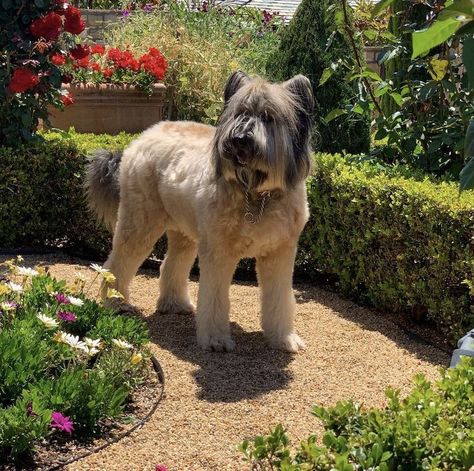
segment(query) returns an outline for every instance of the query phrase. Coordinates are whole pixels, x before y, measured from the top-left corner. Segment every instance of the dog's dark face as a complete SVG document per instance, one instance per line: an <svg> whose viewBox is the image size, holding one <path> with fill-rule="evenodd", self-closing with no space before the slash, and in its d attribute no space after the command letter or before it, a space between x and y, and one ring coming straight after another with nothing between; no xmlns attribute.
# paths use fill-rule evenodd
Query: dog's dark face
<svg viewBox="0 0 474 471"><path fill-rule="evenodd" d="M213 149L217 175L229 180L238 180L245 188L260 191L268 189L284 189L293 186L307 176L310 166L310 151L309 142L311 127L311 118L314 106L311 85L306 77L299 75L288 81L280 84L273 84L258 78L252 79L242 72L235 72L228 80L225 88L224 97L225 105L217 126Z"/></svg>

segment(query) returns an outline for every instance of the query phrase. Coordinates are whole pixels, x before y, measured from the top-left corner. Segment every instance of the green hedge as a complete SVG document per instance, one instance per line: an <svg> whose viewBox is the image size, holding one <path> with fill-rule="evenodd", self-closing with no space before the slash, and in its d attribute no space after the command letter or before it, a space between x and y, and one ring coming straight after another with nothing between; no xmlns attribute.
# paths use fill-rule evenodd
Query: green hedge
<svg viewBox="0 0 474 471"><path fill-rule="evenodd" d="M473 304L474 258L471 245L474 234L474 192L459 194L456 184L413 180L392 171L389 175L368 164L350 163L343 157L318 154L315 159L315 168L308 182L311 218L301 238L296 271L310 277L326 274L333 274L341 293L384 310L405 312L416 317L426 317L453 338L474 326ZM134 137L124 134L117 137L71 134L46 134L49 142L16 150L0 147L0 247L41 246L48 245L59 246L88 254L106 254L110 247L110 236L96 225L95 220L86 209L82 188L85 153L100 147L122 148ZM162 257L164 249L160 243L155 254Z"/></svg>
<svg viewBox="0 0 474 471"><path fill-rule="evenodd" d="M383 310L411 313L415 318L426 317L443 331L455 337L474 325L473 305L474 255L472 248L474 232L474 192L467 192L459 196L457 183L434 183L428 180L420 181L383 173L370 166L348 164L341 156L317 155L314 172L308 182L311 217L300 242L298 265L309 275L327 273L336 275L341 292Z"/></svg>

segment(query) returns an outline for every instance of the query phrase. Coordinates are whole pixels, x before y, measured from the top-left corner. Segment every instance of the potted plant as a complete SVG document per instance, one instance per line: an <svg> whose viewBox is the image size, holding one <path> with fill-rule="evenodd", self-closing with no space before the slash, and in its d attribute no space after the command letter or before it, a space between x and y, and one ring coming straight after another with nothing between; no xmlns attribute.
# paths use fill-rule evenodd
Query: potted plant
<svg viewBox="0 0 474 471"><path fill-rule="evenodd" d="M74 106L66 106L63 112L50 109L50 126L62 129L69 129L72 125L78 132L89 132L114 134L124 131L132 133L139 132L162 119L165 103L165 87L161 82L167 70L167 62L159 50L153 47L140 57L135 57L128 49L106 48L100 44L90 45L79 45L69 55L55 54L52 58L53 63L61 67L63 72L63 87L67 92L64 104Z"/></svg>

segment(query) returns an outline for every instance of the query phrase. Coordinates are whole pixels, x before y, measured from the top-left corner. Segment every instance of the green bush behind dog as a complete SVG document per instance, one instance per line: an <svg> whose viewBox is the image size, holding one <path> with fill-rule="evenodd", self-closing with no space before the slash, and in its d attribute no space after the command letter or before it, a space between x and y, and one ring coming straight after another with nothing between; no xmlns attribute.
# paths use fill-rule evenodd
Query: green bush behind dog
<svg viewBox="0 0 474 471"><path fill-rule="evenodd" d="M301 238L295 271L311 278L323 273L335 275L339 289L343 294L385 310L398 311L428 319L453 340L474 325L473 303L474 257L471 244L474 233L474 193L468 191L459 196L456 184L410 179L393 172L390 176L367 164L350 164L343 157L316 153L315 167L308 183L311 217ZM0 247L53 246L91 255L104 257L110 249L110 235L98 226L86 207L82 186L86 153L98 148L123 148L134 137L129 135L99 136L72 133L46 133L47 142L19 149L0 148ZM155 255L162 257L166 248L162 240L157 246Z"/></svg>

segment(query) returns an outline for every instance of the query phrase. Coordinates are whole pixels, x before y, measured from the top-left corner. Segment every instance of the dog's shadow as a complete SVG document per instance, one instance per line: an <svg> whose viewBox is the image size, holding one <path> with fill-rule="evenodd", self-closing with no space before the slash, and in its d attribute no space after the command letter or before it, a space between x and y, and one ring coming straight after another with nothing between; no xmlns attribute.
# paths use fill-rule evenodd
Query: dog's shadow
<svg viewBox="0 0 474 471"><path fill-rule="evenodd" d="M199 369L192 373L199 387L198 398L210 402L234 402L257 397L273 391L286 388L292 380L292 375L287 368L292 359L292 354L271 349L265 341L262 332L244 332L237 323L231 323L231 332L236 343L236 350L230 353L216 352L205 352L198 347L196 341L194 315L155 314L145 319L149 327L152 341L161 347L171 352L180 359L199 365ZM181 374L180 371L165 371L165 375Z"/></svg>

